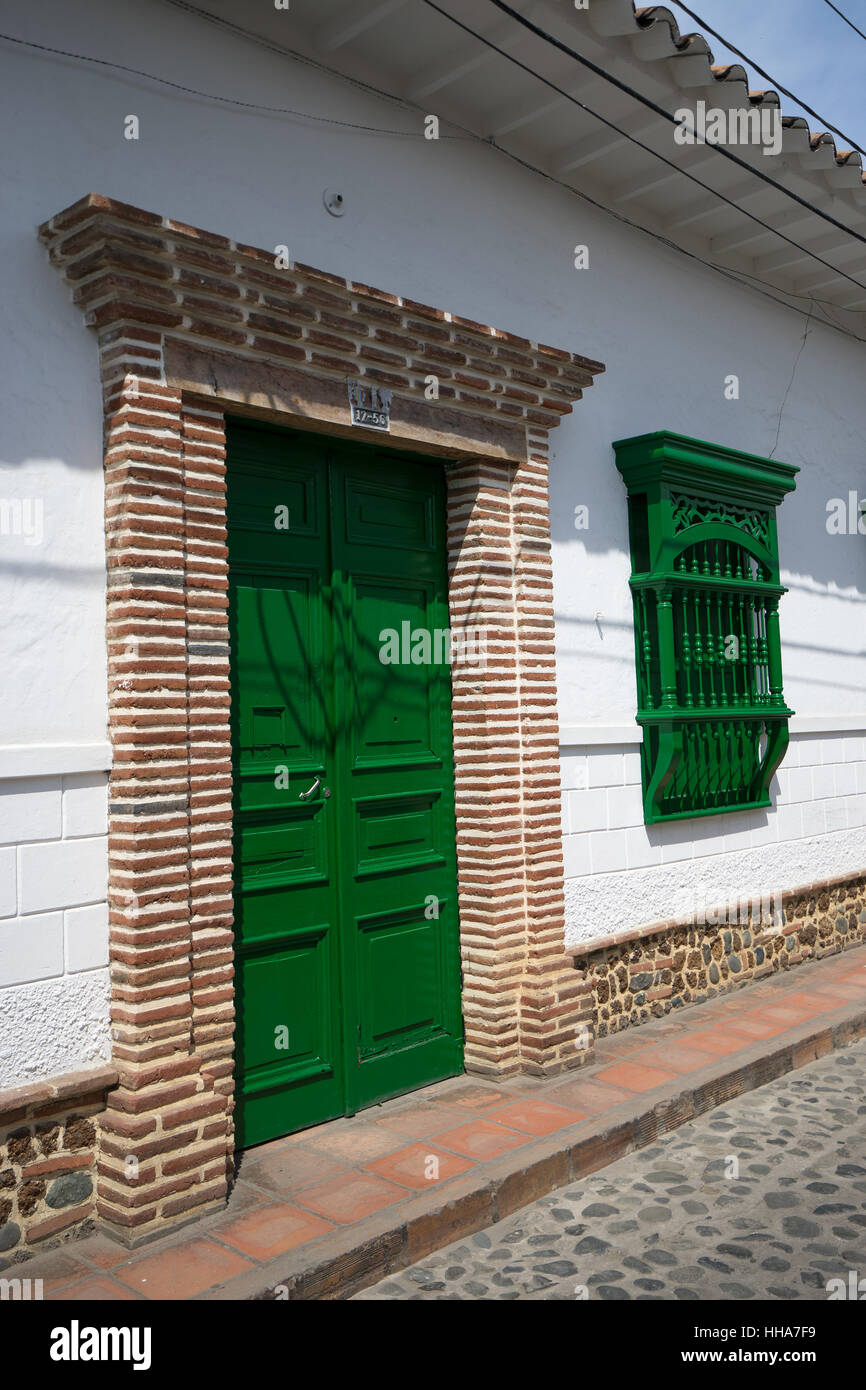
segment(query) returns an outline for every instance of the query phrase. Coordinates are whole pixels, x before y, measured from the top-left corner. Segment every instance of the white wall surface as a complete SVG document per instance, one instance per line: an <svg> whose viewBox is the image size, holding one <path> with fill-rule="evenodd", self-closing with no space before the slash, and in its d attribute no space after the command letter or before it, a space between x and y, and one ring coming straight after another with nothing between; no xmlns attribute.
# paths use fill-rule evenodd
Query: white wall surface
<svg viewBox="0 0 866 1390"><path fill-rule="evenodd" d="M95 341L36 237L36 225L90 191L100 192L264 248L287 243L293 258L603 361L608 370L553 435L552 498L561 723L567 726L633 725L635 701L625 491L615 467L611 441L662 427L797 464L803 471L779 513L783 579L791 587L781 609L786 698L800 716L866 716L866 539L827 535L826 501L865 488L866 347L812 321L803 351L804 317L734 284L539 178L481 143L463 140L426 141L350 130L333 120L408 130L407 113L334 77L238 40L161 0L42 0L38 6L12 0L4 6L4 30L39 43L120 63L211 93L317 114L323 122L249 112L69 58L50 57L0 41L0 187L0 289L5 310L0 359L5 400L0 425L0 498L42 500L44 539L0 534L0 745L42 745L45 772L55 745L98 745L106 736L101 405ZM839 859L863 867L863 830L847 823L778 856L777 867L799 881L828 874ZM587 875L585 851L569 840L573 933L604 917L605 875L624 872L602 858ZM42 983L6 987L66 1001L54 1016L72 1017L78 995L59 970L57 926L47 923ZM342 191L346 215L333 219L322 205L326 187ZM644 919L668 915L670 905L656 909L636 886L632 896ZM726 817L712 832L716 852L737 832ZM740 400L724 399L724 380L734 372L740 379ZM573 247L589 246L590 269L573 269ZM574 508L589 506L590 529L575 531ZM123 139L127 115L139 116L140 139ZM23 910L50 914L74 905L70 901ZM691 831L706 846L712 830L706 820ZM637 874L683 872L662 862ZM14 956L4 917L0 950ZM627 837L627 825L591 831ZM0 752L0 778L16 766ZM773 817L770 842L780 845L779 821Z"/></svg>
<svg viewBox="0 0 866 1390"><path fill-rule="evenodd" d="M107 828L107 783L105 773L93 773L6 779L0 783L0 1088L103 1060L109 1056L108 1005L108 926L106 900Z"/></svg>
<svg viewBox="0 0 866 1390"><path fill-rule="evenodd" d="M750 897L770 897L820 879L863 870L866 860L866 736L840 733L831 735L793 735L783 763L771 785L772 808L643 825L639 754L634 744L575 746L563 750L563 818L568 946L683 914L703 914Z"/></svg>

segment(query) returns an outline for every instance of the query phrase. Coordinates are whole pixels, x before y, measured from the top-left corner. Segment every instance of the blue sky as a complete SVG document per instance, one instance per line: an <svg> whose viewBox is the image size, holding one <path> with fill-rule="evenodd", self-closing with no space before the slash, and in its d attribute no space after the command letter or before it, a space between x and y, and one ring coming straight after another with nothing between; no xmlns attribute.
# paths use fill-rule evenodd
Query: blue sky
<svg viewBox="0 0 866 1390"><path fill-rule="evenodd" d="M787 87L866 150L866 43L822 0L686 0L689 8ZM866 0L833 0L838 7L866 34ZM672 0L666 0L683 32L706 32ZM715 62L742 61L707 34ZM820 124L781 93L783 115L802 114L814 130ZM751 90L771 86L745 63ZM841 148L848 145L834 136Z"/></svg>

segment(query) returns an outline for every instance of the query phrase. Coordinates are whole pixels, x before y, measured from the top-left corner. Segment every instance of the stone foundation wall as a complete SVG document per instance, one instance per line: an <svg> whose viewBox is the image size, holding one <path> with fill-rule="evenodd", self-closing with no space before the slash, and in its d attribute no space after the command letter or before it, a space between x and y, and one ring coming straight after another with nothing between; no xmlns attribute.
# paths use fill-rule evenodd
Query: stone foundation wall
<svg viewBox="0 0 866 1390"><path fill-rule="evenodd" d="M112 1067L99 1067L0 1092L0 1269L93 1229L95 1214L99 1117L105 1109L106 1092L117 1084L117 1073Z"/></svg>
<svg viewBox="0 0 866 1390"><path fill-rule="evenodd" d="M594 1030L597 1038L662 1016L683 1005L703 1002L810 959L818 959L866 941L866 877L866 873L812 884L760 900L743 901L705 913L701 921L670 920L599 940L575 955L575 966L590 990L594 1001Z"/></svg>

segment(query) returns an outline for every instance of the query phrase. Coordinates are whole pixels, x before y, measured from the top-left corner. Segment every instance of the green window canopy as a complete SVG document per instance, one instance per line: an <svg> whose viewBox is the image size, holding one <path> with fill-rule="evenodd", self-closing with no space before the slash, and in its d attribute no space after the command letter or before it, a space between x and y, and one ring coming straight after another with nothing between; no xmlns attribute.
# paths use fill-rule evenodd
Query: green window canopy
<svg viewBox="0 0 866 1390"><path fill-rule="evenodd" d="M778 606L785 589L780 583L775 509L795 486L796 467L665 431L614 442L616 461L628 491L638 708L636 719L643 729L642 772L645 823L770 806L769 785L787 747L790 711L783 698Z"/></svg>

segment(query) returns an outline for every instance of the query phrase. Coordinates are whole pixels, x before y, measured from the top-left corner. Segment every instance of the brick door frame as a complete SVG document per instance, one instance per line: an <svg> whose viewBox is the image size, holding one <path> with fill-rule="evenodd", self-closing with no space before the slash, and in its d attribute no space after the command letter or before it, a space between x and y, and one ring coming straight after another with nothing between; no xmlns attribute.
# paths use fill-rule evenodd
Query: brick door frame
<svg viewBox="0 0 866 1390"><path fill-rule="evenodd" d="M97 1211L110 1229L132 1244L224 1201L231 1174L233 1081L232 820L224 417L232 414L440 458L446 467L449 600L452 627L483 626L489 647L485 672L455 662L452 673L458 880L466 1070L487 1076L545 1075L586 1060L592 1049L591 997L564 949L563 874L548 481L548 432L571 408L602 365L304 265L278 270L274 255L98 195L89 195L40 227L40 235L97 335L104 398L109 726L114 756L109 788L109 902L113 1059L120 1077L101 1122ZM392 389L391 433L372 436L351 426L347 377Z"/></svg>

